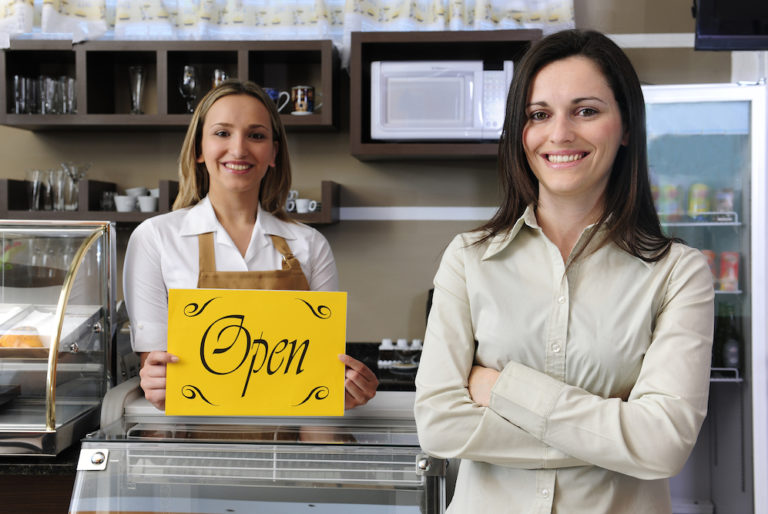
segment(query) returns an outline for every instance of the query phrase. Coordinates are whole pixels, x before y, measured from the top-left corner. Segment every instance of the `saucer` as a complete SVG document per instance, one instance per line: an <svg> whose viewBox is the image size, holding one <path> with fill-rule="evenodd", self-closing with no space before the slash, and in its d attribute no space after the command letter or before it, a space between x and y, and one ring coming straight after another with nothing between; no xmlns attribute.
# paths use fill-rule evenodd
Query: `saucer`
<svg viewBox="0 0 768 514"><path fill-rule="evenodd" d="M313 112L303 111L294 111L289 114L299 116L309 115L313 114Z"/></svg>

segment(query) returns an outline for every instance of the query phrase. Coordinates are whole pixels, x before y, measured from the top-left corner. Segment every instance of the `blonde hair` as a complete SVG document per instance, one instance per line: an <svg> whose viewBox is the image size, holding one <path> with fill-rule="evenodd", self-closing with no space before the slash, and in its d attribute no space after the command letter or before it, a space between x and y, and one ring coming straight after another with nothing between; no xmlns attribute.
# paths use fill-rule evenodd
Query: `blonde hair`
<svg viewBox="0 0 768 514"><path fill-rule="evenodd" d="M241 81L232 79L225 82L210 91L201 99L192 116L179 156L179 192L173 205L173 211L194 205L207 195L209 187L208 171L204 163L198 163L197 159L201 153L202 131L206 116L213 104L222 97L233 95L247 95L256 98L267 108L271 119L273 140L278 146L274 167L270 167L263 178L259 190L259 199L261 207L282 220L290 220L284 209L286 199L291 185L291 171L285 130L274 102L269 97L259 85L249 81Z"/></svg>

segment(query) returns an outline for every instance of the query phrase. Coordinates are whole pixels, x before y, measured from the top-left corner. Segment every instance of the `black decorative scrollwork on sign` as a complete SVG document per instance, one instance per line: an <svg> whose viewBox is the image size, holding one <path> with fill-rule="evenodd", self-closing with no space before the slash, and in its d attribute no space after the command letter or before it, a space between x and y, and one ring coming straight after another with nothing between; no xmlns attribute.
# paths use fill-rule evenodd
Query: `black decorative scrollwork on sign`
<svg viewBox="0 0 768 514"><path fill-rule="evenodd" d="M310 392L304 400L298 404L293 406L299 406L305 403L313 397L318 400L323 400L328 397L330 391L327 386L318 386L313 389Z"/></svg>
<svg viewBox="0 0 768 514"><path fill-rule="evenodd" d="M193 302L185 306L184 310L184 314L188 317L193 317L197 316L203 312L203 311L211 302L220 297L214 297L201 306Z"/></svg>
<svg viewBox="0 0 768 514"><path fill-rule="evenodd" d="M209 405L216 406L216 404L210 402L196 386L190 385L186 385L181 388L181 394L186 398L191 400L195 398L199 395L202 400Z"/></svg>
<svg viewBox="0 0 768 514"><path fill-rule="evenodd" d="M320 319L329 319L332 314L331 309L327 306L323 305L319 305L316 310L310 303L305 300L301 298L296 298L306 304L311 311L314 316Z"/></svg>

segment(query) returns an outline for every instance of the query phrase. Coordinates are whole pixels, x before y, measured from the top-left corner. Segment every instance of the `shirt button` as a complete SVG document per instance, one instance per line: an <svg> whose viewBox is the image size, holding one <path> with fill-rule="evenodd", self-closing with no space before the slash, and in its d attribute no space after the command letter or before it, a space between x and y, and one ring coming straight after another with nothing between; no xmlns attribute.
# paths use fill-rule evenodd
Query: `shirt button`
<svg viewBox="0 0 768 514"><path fill-rule="evenodd" d="M549 489L545 489L547 488L541 490L541 495L546 498L547 497L548 497L550 493Z"/></svg>
<svg viewBox="0 0 768 514"><path fill-rule="evenodd" d="M561 304L565 303L566 300L564 296L561 296L557 298L557 302Z"/></svg>
<svg viewBox="0 0 768 514"><path fill-rule="evenodd" d="M551 346L551 348L552 352L557 353L559 353L561 349L561 347L559 343L553 343Z"/></svg>

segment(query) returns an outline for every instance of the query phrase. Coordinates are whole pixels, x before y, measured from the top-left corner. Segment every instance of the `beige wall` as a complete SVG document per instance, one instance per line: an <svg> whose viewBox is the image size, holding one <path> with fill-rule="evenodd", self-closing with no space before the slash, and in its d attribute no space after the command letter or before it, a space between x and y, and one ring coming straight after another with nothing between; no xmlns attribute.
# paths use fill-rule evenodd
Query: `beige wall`
<svg viewBox="0 0 768 514"><path fill-rule="evenodd" d="M443 249L455 233L470 229L479 223L471 221L447 221L391 222L343 221L337 225L321 228L333 247L339 269L342 288L349 291L348 341L377 341L384 337L422 337L425 324L425 301ZM349 155L347 123L336 133L289 133L294 171L294 186L307 196L319 197L320 180L333 180L341 184L341 206L493 206L497 201L495 166L493 160L382 162L361 162ZM0 148L3 158L3 177L22 178L25 170L35 167L55 167L59 161L93 162L89 178L116 182L120 188L156 184L158 179L174 179L176 175L176 157L183 135L181 131L137 132L32 132L0 126ZM631 2L624 0L575 0L576 25L612 33L664 32L693 32L689 0L650 0ZM642 80L647 83L720 82L729 80L730 54L677 49L673 50L628 50ZM124 244L128 232L122 230L120 239Z"/></svg>

